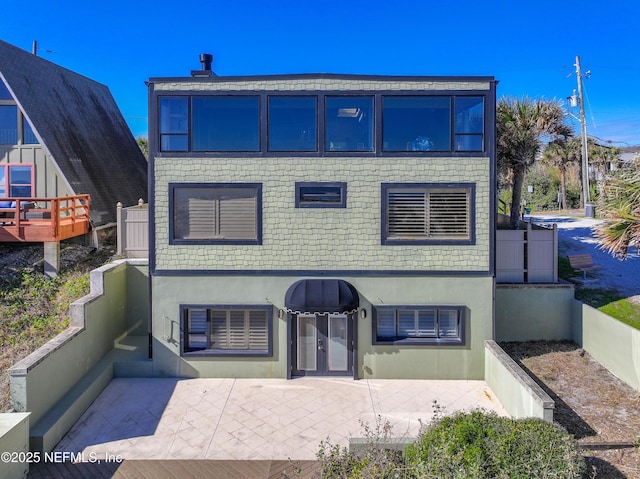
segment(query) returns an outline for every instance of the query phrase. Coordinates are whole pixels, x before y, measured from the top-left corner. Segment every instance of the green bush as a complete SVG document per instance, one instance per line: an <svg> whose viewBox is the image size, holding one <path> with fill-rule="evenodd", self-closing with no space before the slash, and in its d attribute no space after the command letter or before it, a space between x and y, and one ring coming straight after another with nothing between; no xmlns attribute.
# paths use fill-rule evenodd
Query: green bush
<svg viewBox="0 0 640 479"><path fill-rule="evenodd" d="M538 419L517 420L500 417L495 414L477 411L469 413L459 413L435 421L417 441L408 447L405 453L405 466L412 470L415 477L426 478L482 479L487 478L534 478L539 477L564 479L581 478L585 468L585 463L574 438L557 426Z"/></svg>

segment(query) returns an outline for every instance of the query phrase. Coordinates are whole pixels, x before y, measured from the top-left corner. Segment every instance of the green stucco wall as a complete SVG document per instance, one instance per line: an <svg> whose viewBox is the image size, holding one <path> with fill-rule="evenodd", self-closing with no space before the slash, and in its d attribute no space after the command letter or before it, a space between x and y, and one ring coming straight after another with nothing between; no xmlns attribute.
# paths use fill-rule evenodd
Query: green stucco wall
<svg viewBox="0 0 640 479"><path fill-rule="evenodd" d="M572 337L572 312L571 305L574 295L573 285L567 284L497 284L496 289L495 321L496 325L496 341L566 340Z"/></svg>
<svg viewBox="0 0 640 479"><path fill-rule="evenodd" d="M127 315L129 311L138 311L136 317L140 322L147 309L148 286L147 265L141 264L133 267L139 274L130 274L127 262L122 261L104 266L91 272L91 293L70 305L70 326L62 333L10 368L12 404L15 410L31 412L30 422L33 426L60 400L108 353L114 348L114 340L129 330ZM140 297L129 297L128 286L141 295Z"/></svg>
<svg viewBox="0 0 640 479"><path fill-rule="evenodd" d="M579 301L573 300L572 305L576 319L581 325L580 329L576 328L578 333L574 339L597 361L607 368L612 373L635 389L640 391L640 331L617 320Z"/></svg>
<svg viewBox="0 0 640 479"><path fill-rule="evenodd" d="M494 341L486 341L485 362L485 380L507 412L514 418L526 418L533 417L552 422L555 407L553 399Z"/></svg>
<svg viewBox="0 0 640 479"><path fill-rule="evenodd" d="M166 277L152 278L153 298L153 373L158 376L211 377L287 377L287 317L279 319L277 312L285 307L284 298L289 287L301 278L297 277L250 276ZM493 277L340 277L351 284L359 291L360 307L367 311L366 319L357 316L358 378L480 379L484 378L484 340L492 339L493 289ZM197 305L234 304L273 304L273 358L200 358L196 359L180 357L180 326L179 309L181 304ZM382 305L466 305L466 345L451 347L417 346L381 346L372 344L371 304Z"/></svg>
<svg viewBox="0 0 640 479"><path fill-rule="evenodd" d="M183 159L155 158L155 244L156 268L160 270L358 270L472 271L489 271L490 197L490 160L486 158L236 158ZM435 183L474 183L476 187L475 216L475 245L381 246L381 186L382 182ZM168 226L169 182L237 182L262 183L263 193L262 221L263 245L170 245ZM319 182L347 181L347 207L327 209L295 208L295 181Z"/></svg>
<svg viewBox="0 0 640 479"><path fill-rule="evenodd" d="M27 454L29 450L29 413L5 413L0 415L0 453L8 454ZM19 479L26 478L29 470L29 462L25 460L16 460L21 458L9 455L8 459L17 459L7 461L5 457L0 463L0 478L5 479Z"/></svg>

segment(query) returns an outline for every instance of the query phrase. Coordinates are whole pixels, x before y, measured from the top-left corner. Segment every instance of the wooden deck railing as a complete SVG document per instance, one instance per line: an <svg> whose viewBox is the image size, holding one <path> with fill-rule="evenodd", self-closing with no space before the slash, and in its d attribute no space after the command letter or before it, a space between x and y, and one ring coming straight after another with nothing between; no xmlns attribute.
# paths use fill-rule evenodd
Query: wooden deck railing
<svg viewBox="0 0 640 479"><path fill-rule="evenodd" d="M58 241L88 233L89 227L90 195L77 195L73 196L54 198L0 198L0 242L41 242Z"/></svg>

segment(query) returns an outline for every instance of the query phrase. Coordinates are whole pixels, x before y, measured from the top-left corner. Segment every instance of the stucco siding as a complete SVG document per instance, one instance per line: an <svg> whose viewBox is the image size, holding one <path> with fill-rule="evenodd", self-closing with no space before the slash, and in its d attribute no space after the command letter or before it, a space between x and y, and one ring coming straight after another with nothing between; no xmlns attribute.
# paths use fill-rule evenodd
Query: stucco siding
<svg viewBox="0 0 640 479"><path fill-rule="evenodd" d="M288 365L287 348L287 330L291 316L278 317L278 311L285 307L284 300L287 289L301 277L293 276L210 276L166 277L152 277L153 301L153 353L155 374L159 376L208 377L286 377ZM361 309L366 310L366 319L358 314L354 319L357 323L357 377L362 378L480 379L484 378L484 341L493 337L492 307L493 277L414 277L410 278L353 276L340 278L351 283L358 291ZM188 358L180 356L180 305L213 305L218 304L260 305L270 303L273 307L273 357L214 357ZM462 305L466 307L466 338L463 346L444 346L374 345L372 337L372 305Z"/></svg>
<svg viewBox="0 0 640 479"><path fill-rule="evenodd" d="M317 270L338 271L343 270L488 271L490 266L489 247L490 159L481 157L465 158L155 158L155 242L156 270ZM475 183L475 245L386 246L381 244L381 183ZM169 194L168 187L169 183L227 182L262 183L262 245L169 245ZM347 208L318 209L295 207L295 185L296 181L347 183Z"/></svg>

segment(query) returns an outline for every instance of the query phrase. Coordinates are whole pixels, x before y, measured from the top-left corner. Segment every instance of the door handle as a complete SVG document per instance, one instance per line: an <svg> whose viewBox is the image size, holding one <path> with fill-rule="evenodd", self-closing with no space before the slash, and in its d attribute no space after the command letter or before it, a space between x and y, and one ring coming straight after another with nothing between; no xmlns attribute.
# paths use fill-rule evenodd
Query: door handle
<svg viewBox="0 0 640 479"><path fill-rule="evenodd" d="M323 346L323 341L320 339L318 339L318 350L324 351Z"/></svg>

